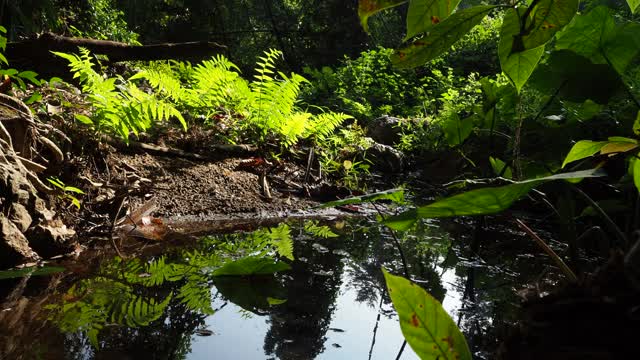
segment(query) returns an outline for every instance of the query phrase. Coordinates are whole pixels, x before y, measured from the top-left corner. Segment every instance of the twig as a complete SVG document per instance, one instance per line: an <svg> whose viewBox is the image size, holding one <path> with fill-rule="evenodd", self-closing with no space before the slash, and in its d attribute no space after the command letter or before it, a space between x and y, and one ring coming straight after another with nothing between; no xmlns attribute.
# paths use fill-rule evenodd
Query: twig
<svg viewBox="0 0 640 360"><path fill-rule="evenodd" d="M568 266L547 244L530 228L522 221L518 218L514 219L518 226L530 236L536 243L556 264L562 271L567 278L572 282L576 282L579 280L575 274Z"/></svg>

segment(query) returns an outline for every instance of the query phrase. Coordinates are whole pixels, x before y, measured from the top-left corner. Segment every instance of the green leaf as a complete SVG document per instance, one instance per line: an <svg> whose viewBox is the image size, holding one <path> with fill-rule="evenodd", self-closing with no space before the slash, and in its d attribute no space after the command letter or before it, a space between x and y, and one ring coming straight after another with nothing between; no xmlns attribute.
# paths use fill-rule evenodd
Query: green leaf
<svg viewBox="0 0 640 360"><path fill-rule="evenodd" d="M249 256L225 264L213 272L213 276L239 276L258 275L273 274L273 273L290 269L289 265L283 262L278 262L274 259L269 257Z"/></svg>
<svg viewBox="0 0 640 360"><path fill-rule="evenodd" d="M402 332L407 342L421 359L471 360L472 358L468 345L463 335L452 318L448 315L439 302L418 285L402 277L391 275L384 268L382 269L390 296L399 318Z"/></svg>
<svg viewBox="0 0 640 360"><path fill-rule="evenodd" d="M367 202L371 202L379 200L389 200L395 203L399 203L400 204L404 203L404 189L398 189L392 189L374 193L360 196L352 197L344 199L328 202L315 207L316 208L323 208L353 204L359 204Z"/></svg>
<svg viewBox="0 0 640 360"><path fill-rule="evenodd" d="M520 31L519 17L515 9L509 9L506 14L503 21L498 49L499 58L502 70L511 81L519 92L534 71L544 52L544 46L513 53L514 42Z"/></svg>
<svg viewBox="0 0 640 360"><path fill-rule="evenodd" d="M632 169L634 183L639 192L640 190L640 162L637 158L633 158Z"/></svg>
<svg viewBox="0 0 640 360"><path fill-rule="evenodd" d="M39 87L41 85L41 81L37 79L38 74L36 72L30 71L24 71L17 74L17 76L28 80Z"/></svg>
<svg viewBox="0 0 640 360"><path fill-rule="evenodd" d="M627 0L627 2L629 6L632 13L633 14L635 14L640 8L640 0Z"/></svg>
<svg viewBox="0 0 640 360"><path fill-rule="evenodd" d="M449 117L443 120L441 124L445 137L449 146L455 146L461 144L471 133L473 129L473 122L469 119L465 119L461 120L457 113L452 113Z"/></svg>
<svg viewBox="0 0 640 360"><path fill-rule="evenodd" d="M427 205L400 214L387 219L384 223L395 230L406 230L412 226L415 221L422 218L435 218L459 216L468 216L494 214L505 210L535 187L545 182L556 180L562 180L580 179L590 177L599 177L604 176L604 172L598 169L558 174L546 177L527 180L499 187L490 187L478 189L448 197Z"/></svg>
<svg viewBox="0 0 640 360"><path fill-rule="evenodd" d="M382 10L397 6L407 2L409 0L359 0L358 13L361 23L365 31L368 32L368 18L372 15Z"/></svg>
<svg viewBox="0 0 640 360"><path fill-rule="evenodd" d="M437 57L449 49L457 41L465 35L474 27L481 22L484 17L497 6L476 6L456 12L437 25L431 27L428 34L405 47L397 50L390 57L393 64L400 68L410 68L420 66Z"/></svg>
<svg viewBox="0 0 640 360"><path fill-rule="evenodd" d="M610 64L619 74L623 72L640 50L640 39L637 35L640 31L640 24L632 23L617 26L609 8L605 6L598 6L585 15L578 16L562 31L557 35L556 49L560 50L565 49L570 50L589 59L596 64Z"/></svg>
<svg viewBox="0 0 640 360"><path fill-rule="evenodd" d="M637 117L633 125L633 130L634 134L639 135L640 135L640 110L637 115Z"/></svg>
<svg viewBox="0 0 640 360"><path fill-rule="evenodd" d="M498 158L490 157L489 160L493 170L496 175L497 176L501 176L505 178L510 179L512 178L512 171L510 167L504 162L500 159Z"/></svg>
<svg viewBox="0 0 640 360"><path fill-rule="evenodd" d="M405 39L405 41L421 33L425 32L431 27L438 24L449 16L457 6L461 0L425 0L415 1L409 1L409 7L407 15L407 33Z"/></svg>
<svg viewBox="0 0 640 360"><path fill-rule="evenodd" d="M6 65L8 66L8 61L5 56L4 54L0 53L0 61Z"/></svg>
<svg viewBox="0 0 640 360"><path fill-rule="evenodd" d="M75 118L82 123L88 125L93 125L93 121L88 117L84 115L80 114L75 114Z"/></svg>
<svg viewBox="0 0 640 360"><path fill-rule="evenodd" d="M561 167L564 168L568 163L590 157L599 152L608 142L606 141L601 141L597 142L588 140L581 140L576 143L571 149L563 162Z"/></svg>
<svg viewBox="0 0 640 360"><path fill-rule="evenodd" d="M578 10L579 0L541 0L534 3L527 17L528 18L521 20L525 22L523 28L524 32L519 31L513 42L512 52L520 52L533 49L542 46L552 39L555 34L569 23L573 18Z"/></svg>

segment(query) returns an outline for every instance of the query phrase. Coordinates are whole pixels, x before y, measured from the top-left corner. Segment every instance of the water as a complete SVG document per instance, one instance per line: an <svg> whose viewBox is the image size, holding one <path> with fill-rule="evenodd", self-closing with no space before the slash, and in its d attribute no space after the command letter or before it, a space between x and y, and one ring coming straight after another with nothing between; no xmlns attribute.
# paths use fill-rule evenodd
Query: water
<svg viewBox="0 0 640 360"><path fill-rule="evenodd" d="M404 341L397 318L386 292L381 267L401 276L403 272L400 257L387 230L374 222L360 219L317 223L298 221L252 232L207 237L192 246L164 249L162 254L127 259L96 257L71 267L69 271L0 281L0 358L5 359L304 359L395 359ZM425 222L401 238L412 278L437 298L463 331L477 359L490 358L498 343L498 337L505 326L515 321L517 309L515 291L539 276L538 270L547 266L544 258L526 254L535 251L519 234L509 231L509 227L494 227L476 233L474 224ZM249 257L256 261L242 268L263 269L265 274L257 276L216 276L218 270L239 271L225 266L230 262ZM399 358L407 360L418 358L408 345ZM268 269L288 264L291 269L271 274ZM282 259L291 251L295 261ZM281 255L275 260L268 257L276 251ZM482 242L489 236L492 242Z"/></svg>

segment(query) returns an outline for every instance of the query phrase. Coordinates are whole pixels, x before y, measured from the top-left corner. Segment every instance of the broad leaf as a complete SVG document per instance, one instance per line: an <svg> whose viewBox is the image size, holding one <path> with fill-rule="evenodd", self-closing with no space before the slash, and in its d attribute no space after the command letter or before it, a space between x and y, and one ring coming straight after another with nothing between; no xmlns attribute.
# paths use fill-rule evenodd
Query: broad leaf
<svg viewBox="0 0 640 360"><path fill-rule="evenodd" d="M502 70L511 81L519 92L534 71L544 52L544 46L513 53L514 42L520 31L520 26L519 17L515 9L509 9L506 14L503 21L498 49L499 58Z"/></svg>
<svg viewBox="0 0 640 360"><path fill-rule="evenodd" d="M273 273L290 269L289 265L283 262L278 262L274 259L268 257L250 256L224 264L223 266L213 272L213 276L237 276L260 275L273 274Z"/></svg>
<svg viewBox="0 0 640 360"><path fill-rule="evenodd" d="M438 24L448 17L458 5L461 0L415 0L409 2L409 7L407 15L407 33L405 39L405 41L419 34L424 32L434 25Z"/></svg>
<svg viewBox="0 0 640 360"><path fill-rule="evenodd" d="M501 176L505 178L510 179L512 178L512 171L510 167L504 162L500 159L499 158L489 157L489 160L493 170L496 176Z"/></svg>
<svg viewBox="0 0 640 360"><path fill-rule="evenodd" d="M402 332L407 342L421 359L466 360L472 359L468 345L463 335L452 318L448 315L439 302L418 285L402 277L391 275L384 268L382 269L390 296L398 315Z"/></svg>
<svg viewBox="0 0 640 360"><path fill-rule="evenodd" d="M347 205L352 204L359 204L367 202L371 202L379 200L389 200L395 203L399 203L400 204L404 203L404 189L392 189L360 196L352 197L344 199L328 202L316 207L317 208L323 208L330 207Z"/></svg>
<svg viewBox="0 0 640 360"><path fill-rule="evenodd" d="M589 59L596 64L609 64L621 75L640 50L640 39L637 35L640 31L640 24L633 23L617 26L609 8L605 6L598 6L588 13L576 17L573 22L557 35L556 49L560 50L565 49L570 50Z"/></svg>
<svg viewBox="0 0 640 360"><path fill-rule="evenodd" d="M599 152L608 142L606 141L601 141L597 142L588 140L581 140L576 143L571 149L563 162L562 167L563 169L568 163L590 157Z"/></svg>
<svg viewBox="0 0 640 360"><path fill-rule="evenodd" d="M637 115L637 117L633 125L633 130L634 134L639 135L640 135L640 110Z"/></svg>
<svg viewBox="0 0 640 360"><path fill-rule="evenodd" d="M632 13L635 14L639 9L640 11L640 0L627 0L627 2L630 8Z"/></svg>
<svg viewBox="0 0 640 360"><path fill-rule="evenodd" d="M448 197L427 205L400 214L389 218L384 223L395 230L407 230L420 218L433 218L495 214L507 209L517 200L521 198L538 185L549 181L578 179L605 176L601 170L589 170L558 174L546 177L528 180L499 187L491 187L478 189Z"/></svg>
<svg viewBox="0 0 640 360"><path fill-rule="evenodd" d="M364 30L368 32L368 18L372 15L376 13L385 9L400 5L407 2L409 0L359 0L358 13L362 25Z"/></svg>
<svg viewBox="0 0 640 360"><path fill-rule="evenodd" d="M624 153L637 148L639 146L637 142L619 141L611 141L601 148L600 153L603 155L613 154L620 153Z"/></svg>
<svg viewBox="0 0 640 360"><path fill-rule="evenodd" d="M455 146L461 144L471 133L473 129L473 124L471 119L460 119L457 113L452 113L449 117L443 120L441 124L445 137L449 146Z"/></svg>
<svg viewBox="0 0 640 360"><path fill-rule="evenodd" d="M534 4L526 19L522 19L524 23L515 39L514 37L512 52L520 52L533 49L541 46L545 44L560 30L570 22L575 15L578 9L579 0L540 0ZM521 12L520 14L525 15Z"/></svg>
<svg viewBox="0 0 640 360"><path fill-rule="evenodd" d="M391 58L392 63L399 68L410 68L420 66L437 57L449 49L457 41L465 35L474 27L481 22L484 17L497 6L477 6L459 11L450 16L443 21L429 29L429 33L422 38L415 41L411 44L395 51Z"/></svg>

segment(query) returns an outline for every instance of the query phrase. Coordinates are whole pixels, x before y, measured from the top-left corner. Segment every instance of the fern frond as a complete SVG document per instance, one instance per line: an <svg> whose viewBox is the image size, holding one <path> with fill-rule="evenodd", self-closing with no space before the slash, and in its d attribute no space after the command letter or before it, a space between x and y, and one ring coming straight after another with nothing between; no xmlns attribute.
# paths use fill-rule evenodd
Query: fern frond
<svg viewBox="0 0 640 360"><path fill-rule="evenodd" d="M303 136L304 138L308 138L312 137L320 141L325 140L329 136L333 134L336 128L340 126L345 120L353 118L351 116L341 113L327 112L329 113L324 113L314 116Z"/></svg>

